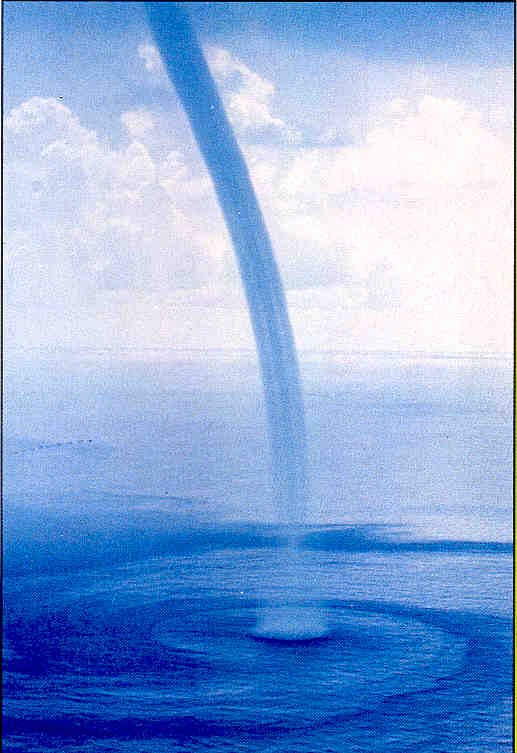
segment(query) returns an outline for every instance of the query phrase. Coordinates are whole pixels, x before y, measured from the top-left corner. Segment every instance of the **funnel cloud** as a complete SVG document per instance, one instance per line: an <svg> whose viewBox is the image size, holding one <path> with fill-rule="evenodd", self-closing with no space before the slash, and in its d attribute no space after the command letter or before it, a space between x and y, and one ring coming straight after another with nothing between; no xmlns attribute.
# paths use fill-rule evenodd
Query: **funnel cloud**
<svg viewBox="0 0 517 753"><path fill-rule="evenodd" d="M247 167L228 120L211 74L185 11L176 3L145 3L149 21L166 70L172 81L188 117L199 148L212 178L218 199L233 242L246 295L261 367L269 421L272 456L273 486L281 515L288 524L300 524L304 518L306 502L306 449L304 413L295 345L287 310L284 292L266 227L249 175Z"/></svg>

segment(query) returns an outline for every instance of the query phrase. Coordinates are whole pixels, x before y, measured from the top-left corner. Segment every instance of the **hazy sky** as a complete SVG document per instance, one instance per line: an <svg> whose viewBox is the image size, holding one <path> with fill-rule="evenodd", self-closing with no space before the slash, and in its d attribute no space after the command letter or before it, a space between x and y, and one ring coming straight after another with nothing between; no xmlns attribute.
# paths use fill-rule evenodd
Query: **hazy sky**
<svg viewBox="0 0 517 753"><path fill-rule="evenodd" d="M513 3L186 3L249 166L281 270L298 347L327 350L509 351L512 346L513 233ZM8 2L4 2L4 184L5 188L4 283L6 346L205 347L254 347L233 253L211 185L175 93L166 79L140 3Z"/></svg>

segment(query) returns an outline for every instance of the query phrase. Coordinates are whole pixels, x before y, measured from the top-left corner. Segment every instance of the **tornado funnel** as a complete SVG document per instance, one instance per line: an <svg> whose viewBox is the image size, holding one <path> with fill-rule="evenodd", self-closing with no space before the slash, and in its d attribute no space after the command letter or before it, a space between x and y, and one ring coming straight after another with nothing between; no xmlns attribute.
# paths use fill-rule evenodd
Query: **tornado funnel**
<svg viewBox="0 0 517 753"><path fill-rule="evenodd" d="M250 178L246 164L226 115L214 82L185 10L178 3L150 2L145 4L151 27L164 64L187 114L198 145L211 176L227 227L233 242L246 295L261 368L270 432L273 485L281 518L293 526L304 522L306 502L306 444L304 414L297 357L282 284L266 227Z"/></svg>

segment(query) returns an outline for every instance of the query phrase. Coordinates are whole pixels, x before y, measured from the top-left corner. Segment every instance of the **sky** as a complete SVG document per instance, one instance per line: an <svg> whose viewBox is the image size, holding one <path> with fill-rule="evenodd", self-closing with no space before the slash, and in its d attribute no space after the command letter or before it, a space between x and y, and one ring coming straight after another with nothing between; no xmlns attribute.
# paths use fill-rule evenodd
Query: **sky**
<svg viewBox="0 0 517 753"><path fill-rule="evenodd" d="M186 3L246 161L268 227L284 284L297 347L301 350L472 353L511 352L513 337L513 3L230 3ZM254 348L252 332L231 243L208 175L175 92L166 77L141 2L14 2L3 3L4 123L4 323L6 348Z"/></svg>

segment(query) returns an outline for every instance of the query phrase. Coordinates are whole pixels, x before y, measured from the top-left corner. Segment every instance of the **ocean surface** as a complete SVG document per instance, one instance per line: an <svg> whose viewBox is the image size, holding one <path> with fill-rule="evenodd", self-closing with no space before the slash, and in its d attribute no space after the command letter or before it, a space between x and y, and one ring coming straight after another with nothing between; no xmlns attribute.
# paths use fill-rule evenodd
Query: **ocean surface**
<svg viewBox="0 0 517 753"><path fill-rule="evenodd" d="M512 371L506 359L352 354L301 354L307 416L311 488L308 519L296 532L300 554L292 566L286 550L287 532L268 478L267 426L254 354L241 353L91 352L77 354L17 353L7 357L4 432L4 535L3 748L10 752L136 751L215 751L493 753L512 750ZM286 626L303 636L305 629L324 626L313 641L262 637L264 626Z"/></svg>

